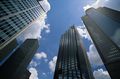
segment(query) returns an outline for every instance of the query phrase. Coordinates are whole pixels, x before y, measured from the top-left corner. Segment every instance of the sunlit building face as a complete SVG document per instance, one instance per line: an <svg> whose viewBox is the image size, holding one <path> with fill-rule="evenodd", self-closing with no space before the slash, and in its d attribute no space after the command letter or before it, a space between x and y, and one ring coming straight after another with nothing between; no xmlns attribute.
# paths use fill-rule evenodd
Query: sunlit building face
<svg viewBox="0 0 120 79"><path fill-rule="evenodd" d="M43 8L39 3L37 0L4 0L0 1L0 49L1 49L14 39L18 35L27 28L28 25L35 20L39 18L44 14L45 14L45 12Z"/></svg>

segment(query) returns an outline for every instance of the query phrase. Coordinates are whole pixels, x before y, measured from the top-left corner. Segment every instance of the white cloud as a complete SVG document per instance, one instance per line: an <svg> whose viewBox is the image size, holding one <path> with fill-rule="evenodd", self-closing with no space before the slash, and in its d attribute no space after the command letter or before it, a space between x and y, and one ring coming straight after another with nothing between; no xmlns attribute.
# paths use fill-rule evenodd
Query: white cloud
<svg viewBox="0 0 120 79"><path fill-rule="evenodd" d="M111 1L109 0L104 0L107 1Z"/></svg>
<svg viewBox="0 0 120 79"><path fill-rule="evenodd" d="M50 33L50 27L49 29L50 24L47 24L45 28L46 30L45 31L46 33Z"/></svg>
<svg viewBox="0 0 120 79"><path fill-rule="evenodd" d="M42 53L37 53L35 54L35 58L38 59L47 58L47 54L44 52L40 52Z"/></svg>
<svg viewBox="0 0 120 79"><path fill-rule="evenodd" d="M31 67L35 67L41 64L40 60L39 62L38 60L44 59L44 62L47 63L48 62L47 55L45 52L40 52L42 53L36 53L35 56L35 61L34 59L30 62L29 66ZM37 60L36 60L36 59L37 59Z"/></svg>
<svg viewBox="0 0 120 79"><path fill-rule="evenodd" d="M89 4L83 7L84 10L86 10L92 7L96 8L100 7L104 7L102 6L106 5L104 4L110 0L96 0L96 2L90 5Z"/></svg>
<svg viewBox="0 0 120 79"><path fill-rule="evenodd" d="M57 58L57 56L52 57L54 58L49 62L49 67L52 72L54 72L56 64Z"/></svg>
<svg viewBox="0 0 120 79"><path fill-rule="evenodd" d="M103 65L102 61L94 45L93 46L93 42L87 30L84 25L82 26L77 27L78 33L79 31L80 37L81 35L83 39L84 38L90 40L91 43L92 41L92 43L89 47L89 51L87 53L90 61L92 65L98 66Z"/></svg>
<svg viewBox="0 0 120 79"><path fill-rule="evenodd" d="M49 62L48 61L48 59L44 59L45 63Z"/></svg>
<svg viewBox="0 0 120 79"><path fill-rule="evenodd" d="M84 11L85 11L93 6L89 5L87 5L83 7Z"/></svg>
<svg viewBox="0 0 120 79"><path fill-rule="evenodd" d="M32 60L29 65L32 67L36 67L38 64L36 61Z"/></svg>
<svg viewBox="0 0 120 79"><path fill-rule="evenodd" d="M93 72L95 79L111 79L107 71L105 71L102 69L98 69L98 70Z"/></svg>
<svg viewBox="0 0 120 79"><path fill-rule="evenodd" d="M89 50L87 54L88 54L88 57L92 65L97 66L103 65L103 63L94 45L92 43L89 47Z"/></svg>
<svg viewBox="0 0 120 79"><path fill-rule="evenodd" d="M47 13L51 8L51 7L48 1L49 0L43 0L39 2L45 10Z"/></svg>
<svg viewBox="0 0 120 79"><path fill-rule="evenodd" d="M40 79L38 77L38 73L36 69L32 67L33 68L29 68L29 71L31 74L29 78L30 79Z"/></svg>
<svg viewBox="0 0 120 79"><path fill-rule="evenodd" d="M86 39L90 40L91 42L91 38L87 30L84 25L82 26L78 26L77 28L78 32L80 35L81 36Z"/></svg>
<svg viewBox="0 0 120 79"><path fill-rule="evenodd" d="M47 76L47 74L43 72L42 74L43 76Z"/></svg>
<svg viewBox="0 0 120 79"><path fill-rule="evenodd" d="M25 31L21 33L19 37L16 39L21 42L22 42L27 39L30 38L38 39L42 38L41 33L43 29L45 29L47 34L48 32L49 34L50 30L49 28L50 24L46 24L45 21L45 20L47 17L46 13L45 15L44 13L41 17L40 15L40 18L29 25L28 27Z"/></svg>

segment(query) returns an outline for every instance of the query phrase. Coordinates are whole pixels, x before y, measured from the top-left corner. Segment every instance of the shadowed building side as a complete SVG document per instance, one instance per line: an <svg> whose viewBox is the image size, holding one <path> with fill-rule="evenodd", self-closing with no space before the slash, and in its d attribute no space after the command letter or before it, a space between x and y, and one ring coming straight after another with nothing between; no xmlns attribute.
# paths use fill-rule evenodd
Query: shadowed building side
<svg viewBox="0 0 120 79"><path fill-rule="evenodd" d="M120 29L120 23L116 20L118 19L113 19L116 18L116 15L113 14L118 14L120 13L116 13L119 11L113 12L115 11L107 8L102 8L101 11L97 9L91 8L86 11L86 15L83 17L82 18L85 25L95 45L97 49L99 54L100 54L102 60L112 79L120 79L120 74L119 76L120 70L120 49L113 39L112 38L115 32L119 29ZM110 12L112 13L109 13Z"/></svg>
<svg viewBox="0 0 120 79"><path fill-rule="evenodd" d="M21 77L24 78L25 76L25 74L29 76L30 75L28 71L26 69L35 53L39 45L38 44L38 40L36 39L28 39L17 49L16 50L2 66L0 66L0 78L3 79L19 79L20 78L21 79Z"/></svg>
<svg viewBox="0 0 120 79"><path fill-rule="evenodd" d="M17 40L15 39L8 44L2 49L0 49L0 65L2 65L3 64L6 59L7 61L8 56L9 58L10 52L11 52L16 48L18 44L17 45Z"/></svg>
<svg viewBox="0 0 120 79"><path fill-rule="evenodd" d="M17 79L29 79L29 78L31 74L26 68L23 73L22 72L21 76L16 78Z"/></svg>

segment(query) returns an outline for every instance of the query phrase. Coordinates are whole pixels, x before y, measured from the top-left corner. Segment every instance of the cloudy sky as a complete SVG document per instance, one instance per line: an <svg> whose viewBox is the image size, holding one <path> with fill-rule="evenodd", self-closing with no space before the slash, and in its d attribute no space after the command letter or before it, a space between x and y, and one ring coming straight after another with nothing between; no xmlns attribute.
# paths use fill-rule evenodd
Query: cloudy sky
<svg viewBox="0 0 120 79"><path fill-rule="evenodd" d="M25 39L30 38L35 38L39 39L39 42L40 46L37 51L28 68L31 73L30 79L53 79L55 65L56 63L59 46L60 37L71 25L75 24L80 34L83 38L83 41L87 51L87 53L91 63L93 71L93 73L96 79L110 79L110 78L95 48L90 37L85 28L81 19L81 17L85 15L85 10L91 7L97 8L97 7L101 6L105 6L118 10L120 10L120 7L117 6L120 4L120 0L44 0L40 2L42 6L43 6L47 13L48 14L43 15L40 19L30 25L31 27L24 31L18 38L19 43L23 42Z"/></svg>

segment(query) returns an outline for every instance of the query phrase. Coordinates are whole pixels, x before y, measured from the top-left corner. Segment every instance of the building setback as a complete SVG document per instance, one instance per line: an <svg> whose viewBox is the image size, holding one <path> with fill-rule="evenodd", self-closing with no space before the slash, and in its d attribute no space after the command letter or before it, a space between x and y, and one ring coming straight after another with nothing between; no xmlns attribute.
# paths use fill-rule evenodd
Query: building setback
<svg viewBox="0 0 120 79"><path fill-rule="evenodd" d="M105 66L109 73L112 79L120 79L120 74L119 76L120 70L120 50L119 46L120 44L119 35L116 35L116 33L120 34L120 31L117 30L120 30L120 19L119 15L120 17L120 12L118 11L113 10L105 7L101 7L97 9L91 8L86 11L86 15L83 17L82 18L85 25L95 45L103 61ZM118 15L118 19L117 17Z"/></svg>
<svg viewBox="0 0 120 79"><path fill-rule="evenodd" d="M12 54L2 66L0 66L0 79L25 79L23 78L27 79L30 77L27 77L31 75L30 74L28 70L27 69L27 65L28 67L29 63L34 55L39 45L38 44L38 40L36 39L27 39L16 51Z"/></svg>
<svg viewBox="0 0 120 79"><path fill-rule="evenodd" d="M57 61L54 75L54 79L94 79L91 69L90 63L89 63L87 55L85 49L83 47L80 36L77 31L75 27L73 26L61 36L60 44L59 48L58 57Z"/></svg>

